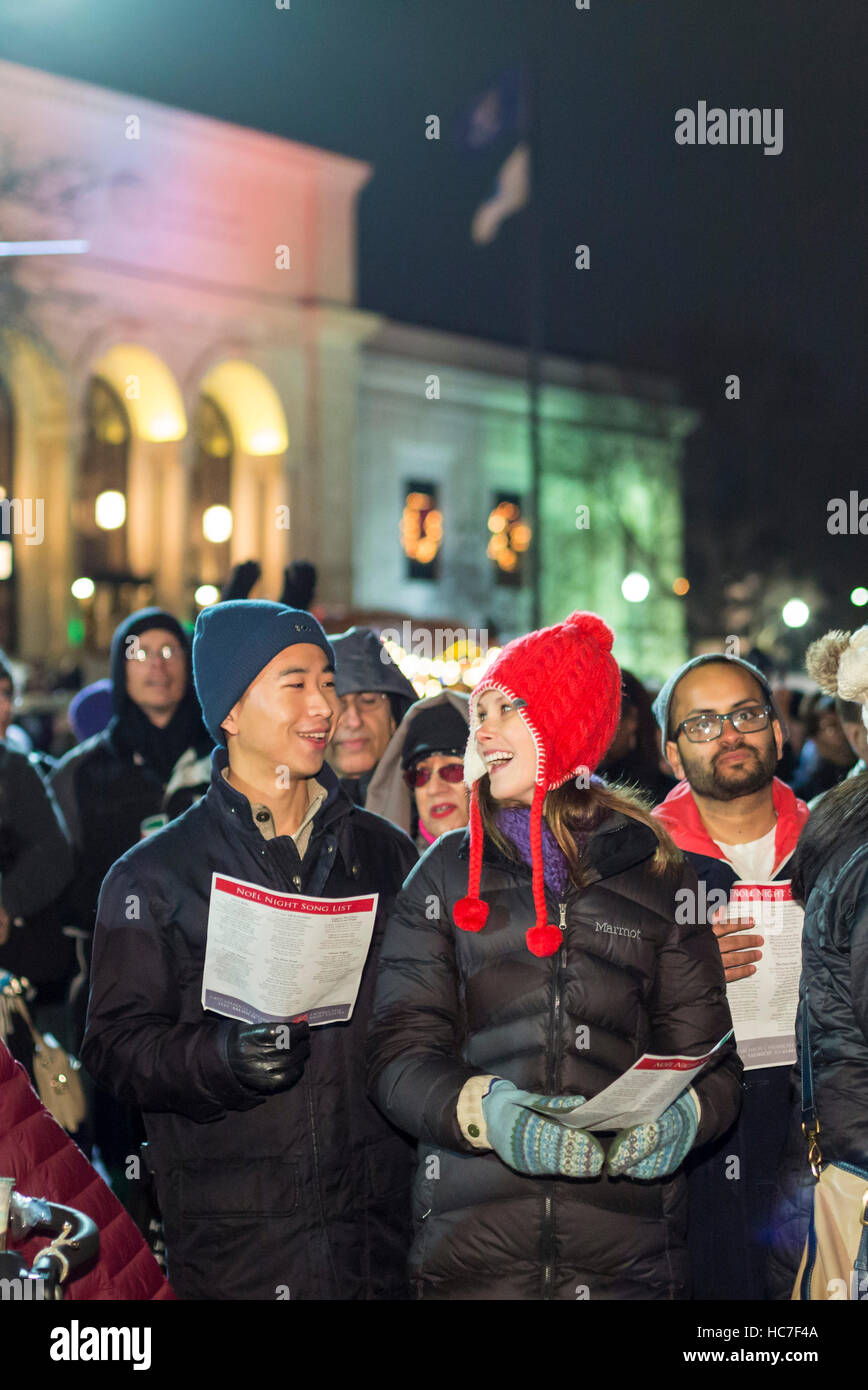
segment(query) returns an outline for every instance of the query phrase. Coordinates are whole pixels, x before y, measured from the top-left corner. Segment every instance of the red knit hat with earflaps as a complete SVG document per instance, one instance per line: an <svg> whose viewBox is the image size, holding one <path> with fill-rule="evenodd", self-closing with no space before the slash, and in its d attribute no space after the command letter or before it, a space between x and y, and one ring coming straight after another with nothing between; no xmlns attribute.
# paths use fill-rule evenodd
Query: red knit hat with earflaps
<svg viewBox="0 0 868 1390"><path fill-rule="evenodd" d="M477 781L488 772L476 744L478 698L487 690L498 689L511 701L524 700L519 712L533 736L537 755L535 786L530 813L530 828L535 924L525 935L529 951L538 956L554 955L561 946L562 929L547 922L542 855L542 809L547 792L584 773L591 774L602 759L618 727L621 707L621 673L611 653L614 635L605 622L592 612L575 612L563 622L513 640L496 657L472 692L470 732L465 757L465 782L470 788L470 854L468 895L455 903L454 922L460 929L476 932L484 927L489 909L479 896L482 862L483 834Z"/></svg>

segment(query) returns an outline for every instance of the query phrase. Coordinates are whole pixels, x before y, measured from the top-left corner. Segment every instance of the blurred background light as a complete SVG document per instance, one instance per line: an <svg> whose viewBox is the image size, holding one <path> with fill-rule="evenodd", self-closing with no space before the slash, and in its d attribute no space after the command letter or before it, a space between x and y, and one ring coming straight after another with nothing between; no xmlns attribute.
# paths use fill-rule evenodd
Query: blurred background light
<svg viewBox="0 0 868 1390"><path fill-rule="evenodd" d="M647 597L650 590L650 583L646 576L635 571L628 574L622 582L621 591L625 600L635 603L644 601Z"/></svg>
<svg viewBox="0 0 868 1390"><path fill-rule="evenodd" d="M792 598L784 605L781 615L785 624L789 627L796 628L804 626L810 618L810 609L801 599Z"/></svg>
<svg viewBox="0 0 868 1390"><path fill-rule="evenodd" d="M216 543L223 543L232 535L233 523L231 510L227 507L222 505L214 505L207 508L203 514L202 525L203 534L207 540Z"/></svg>
<svg viewBox="0 0 868 1390"><path fill-rule="evenodd" d="M119 491L109 490L101 493L97 496L95 503L95 516L96 524L102 529L107 530L116 529L123 525L126 518L126 502L123 494Z"/></svg>

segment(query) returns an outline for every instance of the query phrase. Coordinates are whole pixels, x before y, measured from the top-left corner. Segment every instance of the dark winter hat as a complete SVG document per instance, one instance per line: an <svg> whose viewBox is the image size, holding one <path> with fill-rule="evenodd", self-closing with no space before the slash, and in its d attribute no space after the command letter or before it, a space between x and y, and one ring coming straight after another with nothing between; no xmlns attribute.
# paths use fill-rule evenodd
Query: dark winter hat
<svg viewBox="0 0 868 1390"><path fill-rule="evenodd" d="M483 834L478 797L478 780L489 772L476 745L478 699L486 690L499 689L513 702L521 702L519 713L534 738L537 762L534 794L530 814L530 836L536 923L525 935L529 951L538 956L554 955L563 941L560 927L547 923L542 850L542 809L546 793L584 772L592 773L602 759L617 729L621 707L621 682L619 669L611 651L614 635L604 621L594 613L576 611L562 623L520 637L507 644L487 668L470 696L471 722L465 757L465 783L472 788L470 811L470 862L468 895L455 903L454 920L459 929L481 931L488 914L488 905L479 899Z"/></svg>
<svg viewBox="0 0 868 1390"><path fill-rule="evenodd" d="M169 630L176 636L185 654L189 669L190 649L189 636L177 618L170 613L157 607L148 607L131 613L115 630L111 639L110 658L112 701L114 714L123 715L131 701L126 688L126 674L124 665L129 648L129 639L138 636L151 629L158 628Z"/></svg>
<svg viewBox="0 0 868 1390"><path fill-rule="evenodd" d="M652 708L663 735L664 742L670 738L669 719L670 709L675 690L682 677L696 667L714 662L721 664L739 666L757 681L767 702L772 708L775 718L778 718L771 689L766 678L758 668L741 658L718 653L705 653L691 659L680 667L665 683L654 702Z"/></svg>
<svg viewBox="0 0 868 1390"><path fill-rule="evenodd" d="M221 722L268 663L285 648L299 644L314 644L324 652L330 665L334 666L336 656L317 619L308 612L265 600L232 600L205 607L198 616L193 639L193 675L206 726L217 744L225 747L226 739Z"/></svg>
<svg viewBox="0 0 868 1390"><path fill-rule="evenodd" d="M77 740L81 742L104 730L111 719L113 710L112 691L112 683L110 679L104 678L80 689L71 700L67 712L69 723Z"/></svg>
<svg viewBox="0 0 868 1390"><path fill-rule="evenodd" d="M415 689L396 664L375 632L368 628L355 626L330 638L336 657L336 688L339 696L365 691L386 693L389 697L394 718L398 724L408 709L418 698Z"/></svg>
<svg viewBox="0 0 868 1390"><path fill-rule="evenodd" d="M420 709L408 731L402 752L401 766L405 770L422 758L435 754L451 754L463 758L468 736L468 721L455 706L449 703L443 703L427 709Z"/></svg>

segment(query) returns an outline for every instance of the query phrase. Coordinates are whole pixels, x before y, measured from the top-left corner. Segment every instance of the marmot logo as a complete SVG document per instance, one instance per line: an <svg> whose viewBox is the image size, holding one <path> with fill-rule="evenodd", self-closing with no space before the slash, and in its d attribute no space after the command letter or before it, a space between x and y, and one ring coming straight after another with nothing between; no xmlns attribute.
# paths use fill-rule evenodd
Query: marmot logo
<svg viewBox="0 0 868 1390"><path fill-rule="evenodd" d="M608 933L614 935L627 937L631 939L641 939L642 934L640 929L630 929L623 927L619 927L607 922L595 921L595 931Z"/></svg>

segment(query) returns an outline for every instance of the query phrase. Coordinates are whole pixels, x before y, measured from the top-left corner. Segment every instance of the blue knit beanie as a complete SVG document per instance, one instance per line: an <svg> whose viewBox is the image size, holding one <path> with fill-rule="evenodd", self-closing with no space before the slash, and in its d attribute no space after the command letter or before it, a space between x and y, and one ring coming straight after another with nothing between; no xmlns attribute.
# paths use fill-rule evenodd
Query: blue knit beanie
<svg viewBox="0 0 868 1390"><path fill-rule="evenodd" d="M332 668L335 660L333 650L318 620L308 612L270 601L241 599L217 603L202 610L197 618L192 647L193 679L207 728L218 745L225 746L226 738L220 724L258 675L280 651L295 645L308 643L320 647Z"/></svg>

